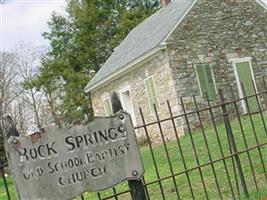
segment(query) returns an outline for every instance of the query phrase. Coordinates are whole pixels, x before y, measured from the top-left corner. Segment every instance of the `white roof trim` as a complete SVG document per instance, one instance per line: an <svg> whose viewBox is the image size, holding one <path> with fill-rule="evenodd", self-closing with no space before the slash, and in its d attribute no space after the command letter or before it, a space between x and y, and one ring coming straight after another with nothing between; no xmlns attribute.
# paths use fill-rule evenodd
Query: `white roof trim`
<svg viewBox="0 0 267 200"><path fill-rule="evenodd" d="M159 51L167 48L167 46L166 44L162 44L150 50L150 51L136 59L126 65L117 71L114 72L100 81L95 84L94 84L90 87L85 87L84 91L87 93L93 90L94 90L108 81L109 81L122 74L126 72L134 66L135 66L140 63L140 62L145 60L149 58Z"/></svg>
<svg viewBox="0 0 267 200"><path fill-rule="evenodd" d="M196 0L192 2L190 6L188 6L188 7L184 12L182 16L173 28L169 33L163 40L161 43L161 44L165 44L167 40L171 35L177 28L180 24L182 21L187 15L196 3L198 0Z"/></svg>
<svg viewBox="0 0 267 200"><path fill-rule="evenodd" d="M252 57L239 57L235 58L231 58L230 57L229 62L235 63L248 61L252 60Z"/></svg>
<svg viewBox="0 0 267 200"><path fill-rule="evenodd" d="M264 1L260 0L256 0L257 3L261 5L261 6L267 10L267 5Z"/></svg>

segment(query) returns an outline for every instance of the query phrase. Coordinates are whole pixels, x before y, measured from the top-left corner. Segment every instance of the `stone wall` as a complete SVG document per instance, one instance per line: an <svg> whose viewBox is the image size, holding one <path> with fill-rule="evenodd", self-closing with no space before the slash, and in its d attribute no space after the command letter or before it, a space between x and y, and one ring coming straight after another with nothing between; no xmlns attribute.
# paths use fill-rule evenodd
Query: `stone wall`
<svg viewBox="0 0 267 200"><path fill-rule="evenodd" d="M140 66L134 68L126 74L123 75L102 86L91 92L92 102L93 107L95 116L101 116L105 115L103 104L103 97L109 96L115 91L119 95L120 91L124 88L130 88L130 94L132 101L136 118L137 125L142 125L141 115L140 117L139 107L142 109L146 122L147 123L156 121L156 117L154 111L151 111L145 87L144 79L150 76L153 76L154 80L159 103L159 108L158 113L161 120L170 116L166 102L168 99L171 105L174 115L179 114L179 110L177 106L177 100L169 64L169 59L167 51L161 51L159 54L151 58L151 59ZM158 125L154 123L154 125L148 127L148 131L153 142L159 142L161 138ZM171 122L163 123L164 134L166 137L166 139L170 139L174 136L173 128ZM183 135L183 130L180 130L178 126L178 133Z"/></svg>
<svg viewBox="0 0 267 200"><path fill-rule="evenodd" d="M239 98L237 83L234 73L234 69L230 59L235 58L252 57L251 61L258 91L264 90L263 79L267 80L267 12L254 0L199 0L168 40L168 45L170 61L170 65L172 70L172 74L175 84L175 88L178 97L185 97L186 106L188 110L193 110L194 106L190 97L192 94L196 95L197 101L202 107L207 106L207 103L201 96L194 67L195 64L208 63L212 66L217 89L223 88L227 101ZM266 109L266 101L262 95L261 99L263 108ZM191 121L197 121L193 117ZM219 102L215 100L214 104Z"/></svg>
<svg viewBox="0 0 267 200"><path fill-rule="evenodd" d="M150 109L148 100L145 88L144 79L149 76L153 75L155 83L160 106L159 111L160 120L170 116L166 102L169 99L174 115L182 114L182 106L179 98L182 97L187 111L195 110L192 95L195 95L199 108L208 107L207 101L201 95L194 66L197 64L211 64L217 89L222 88L227 101L239 98L238 88L231 59L236 58L251 57L251 62L258 91L264 90L263 80L267 80L267 11L253 0L199 0L170 37L167 42L168 46L167 50L162 51L140 66L131 68L132 70L112 81L104 85L91 93L95 115L104 115L103 101L103 97L108 96L114 91L118 93L125 87L129 87L135 114L138 126L142 124L139 109L141 107L145 116L146 124L156 120L155 114ZM158 142L161 138L158 123L148 127L152 141ZM172 139L174 135L172 124L169 120L168 122L162 124L164 133L167 139ZM184 119L176 120L176 124L179 134L182 135L187 128ZM191 115L188 120L193 127L199 127L199 121L197 115ZM263 109L267 109L266 96L262 95L260 100ZM205 120L209 120L209 112L201 113L201 117ZM221 113L220 108L214 110L216 115L220 120ZM218 97L211 105L217 104L220 102ZM241 112L242 110L241 103L237 103Z"/></svg>

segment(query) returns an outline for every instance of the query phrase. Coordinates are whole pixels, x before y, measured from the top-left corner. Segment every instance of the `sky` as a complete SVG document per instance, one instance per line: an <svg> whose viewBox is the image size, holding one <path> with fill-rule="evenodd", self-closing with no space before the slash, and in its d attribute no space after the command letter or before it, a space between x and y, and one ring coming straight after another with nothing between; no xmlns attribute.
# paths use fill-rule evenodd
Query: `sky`
<svg viewBox="0 0 267 200"><path fill-rule="evenodd" d="M0 8L1 29L0 35L1 39L0 44L0 50L11 50L14 46L22 41L26 43L30 43L34 46L48 45L48 41L44 40L40 33L42 33L49 30L47 23L53 10L59 13L64 14L64 9L66 6L65 0L9 0L8 3L1 5Z"/></svg>
<svg viewBox="0 0 267 200"><path fill-rule="evenodd" d="M48 30L47 22L53 10L63 15L66 4L65 0L6 0L9 2L3 5L0 4L0 50L11 50L15 45L21 41L28 43L30 43L34 46L48 45L48 41L44 40L40 34ZM262 0L265 1L267 5L267 0Z"/></svg>

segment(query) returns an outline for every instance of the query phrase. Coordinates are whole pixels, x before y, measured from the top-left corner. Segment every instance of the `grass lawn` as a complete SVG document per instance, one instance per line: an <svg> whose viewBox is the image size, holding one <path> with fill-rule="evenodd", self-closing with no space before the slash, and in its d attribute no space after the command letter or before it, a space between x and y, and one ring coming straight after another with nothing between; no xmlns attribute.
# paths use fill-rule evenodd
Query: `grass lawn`
<svg viewBox="0 0 267 200"><path fill-rule="evenodd" d="M11 199L13 200L18 199L17 196L15 186L14 186L12 178L9 175L7 178L7 182L10 193ZM4 184L4 182L2 178L0 178L0 199L2 200L6 200L7 198L5 189Z"/></svg>
<svg viewBox="0 0 267 200"><path fill-rule="evenodd" d="M232 157L225 159L225 163L221 160L213 164L213 169L210 164L201 168L201 171L204 177L204 182L209 199L219 199L219 190L224 199L233 199L229 185L232 185L236 200L238 197L238 193L240 193L240 199L245 199L241 188L239 175L236 177L233 168ZM243 152L240 156L242 167L251 199L263 198L267 193L266 180L263 166L267 168L267 144L259 148L255 148L248 152ZM218 140L215 133L215 127L211 124L207 124L204 128L212 160L216 160L222 157L222 153L226 156L230 154L228 140L223 122L216 125L223 152L220 151ZM258 114L252 116L255 129L253 132L253 127L248 116L242 117L241 123L243 127L243 131L246 138L248 147L254 147L257 143L262 144L267 142L267 138L263 122L260 115ZM178 199L174 185L177 185L181 199L192 199L188 182L185 172L173 178L169 178L161 181L164 196L166 200L174 200ZM156 160L156 164L161 178L170 176L171 172L165 150L163 144L154 144L153 150ZM158 179L150 152L149 146L144 146L140 148L145 169L145 178L147 184ZM176 141L168 141L167 146L173 172L176 174L184 171L184 167L179 149ZM204 164L210 161L204 139L203 134L201 129L196 129L192 134L200 164ZM188 134L180 139L181 144L185 161L188 169L196 167L197 163L191 140ZM188 172L188 176L191 182L193 193L196 199L206 199L205 192L203 188L203 184L198 168ZM246 149L238 119L233 119L231 124L236 142L238 151L241 151ZM151 200L163 199L162 193L158 182L148 185L147 189ZM0 180L0 200L6 199L2 178ZM16 199L14 187L11 178L7 177L13 199ZM91 200L98 199L96 193L84 193L85 199ZM117 192L121 192L127 189L127 182L123 182L116 187ZM101 198L106 197L113 194L112 189L101 192ZM126 200L131 199L129 192L119 196L119 199ZM248 156L250 156L256 181L253 179L253 175ZM218 189L216 185L215 175L218 182ZM264 117L267 123L267 113ZM262 156L262 162L260 158L260 152ZM216 172L214 177L213 170ZM227 171L229 176L227 180ZM236 184L236 178L239 185ZM257 138L255 136L254 131L255 131Z"/></svg>

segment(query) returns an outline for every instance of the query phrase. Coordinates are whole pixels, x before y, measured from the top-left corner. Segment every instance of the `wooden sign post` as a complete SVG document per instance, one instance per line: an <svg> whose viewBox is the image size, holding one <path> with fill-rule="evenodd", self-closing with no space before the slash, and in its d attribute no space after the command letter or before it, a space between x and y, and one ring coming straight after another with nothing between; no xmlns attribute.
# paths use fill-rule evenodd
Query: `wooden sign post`
<svg viewBox="0 0 267 200"><path fill-rule="evenodd" d="M144 188L143 184L141 180L129 180L128 183L130 189L132 193L134 200L146 200L146 197ZM112 105L113 114L118 112L122 110L123 110L121 103L116 93L114 92L111 99Z"/></svg>

